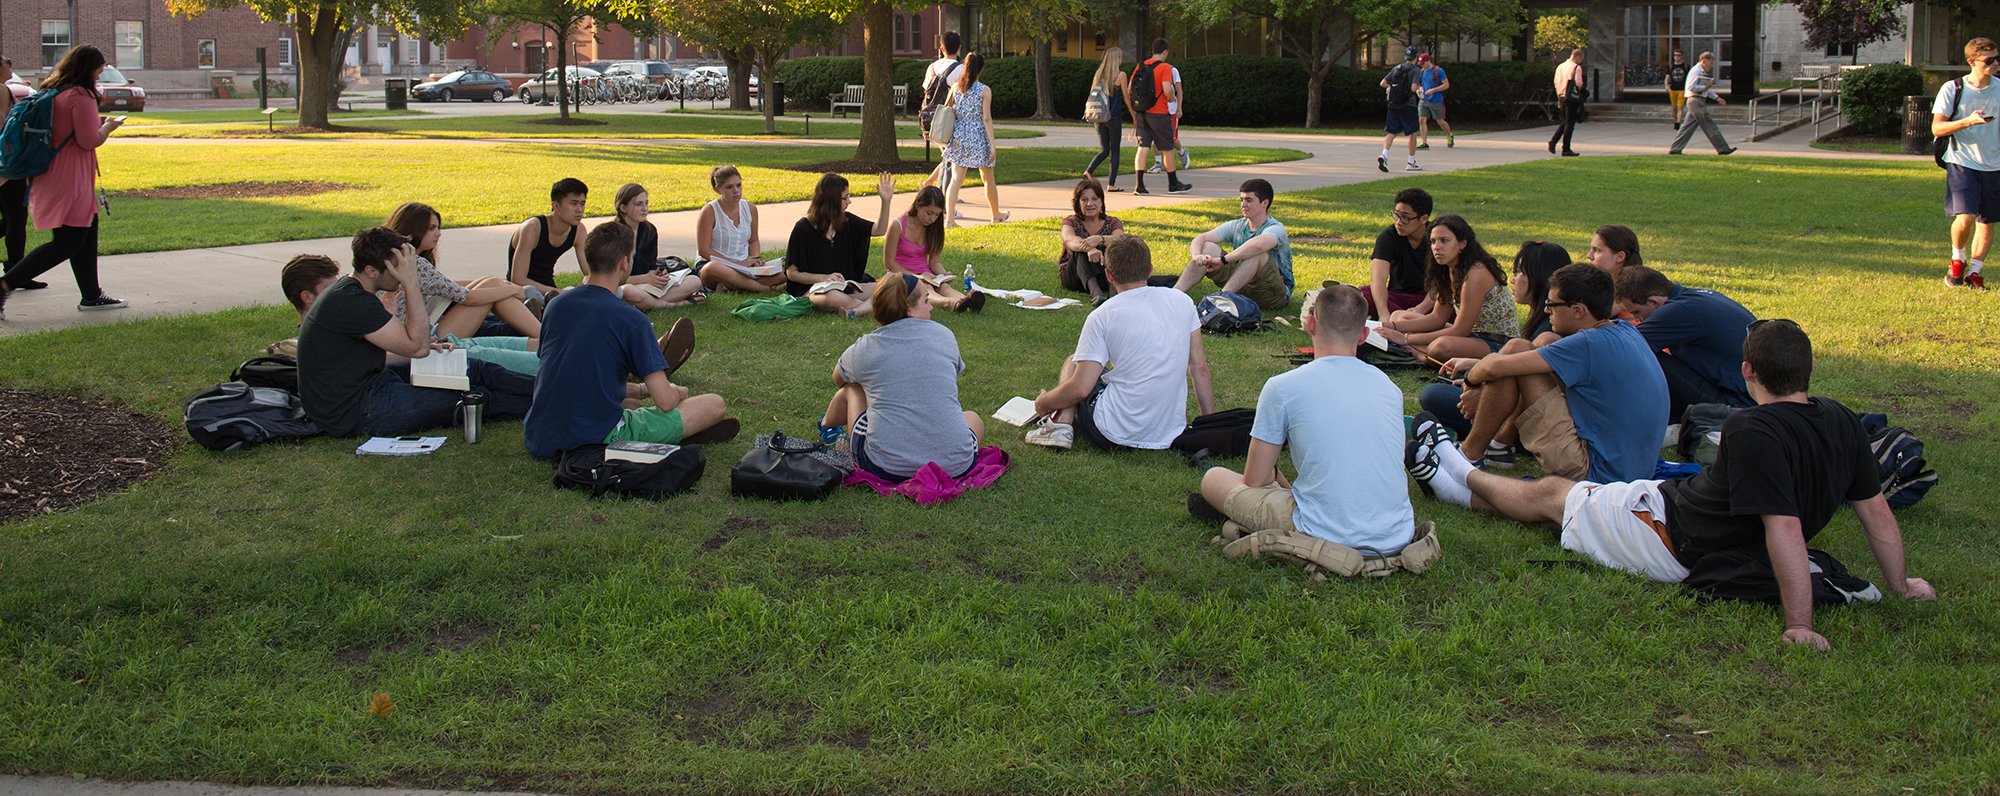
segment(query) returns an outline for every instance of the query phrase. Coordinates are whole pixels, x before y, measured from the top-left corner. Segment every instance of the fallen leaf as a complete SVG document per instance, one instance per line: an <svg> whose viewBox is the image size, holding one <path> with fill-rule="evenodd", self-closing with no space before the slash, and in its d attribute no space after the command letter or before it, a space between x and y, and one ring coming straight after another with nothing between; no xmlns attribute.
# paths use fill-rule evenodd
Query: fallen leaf
<svg viewBox="0 0 2000 796"><path fill-rule="evenodd" d="M368 711L377 718L386 718L394 708L394 704L387 692L376 692L370 702Z"/></svg>

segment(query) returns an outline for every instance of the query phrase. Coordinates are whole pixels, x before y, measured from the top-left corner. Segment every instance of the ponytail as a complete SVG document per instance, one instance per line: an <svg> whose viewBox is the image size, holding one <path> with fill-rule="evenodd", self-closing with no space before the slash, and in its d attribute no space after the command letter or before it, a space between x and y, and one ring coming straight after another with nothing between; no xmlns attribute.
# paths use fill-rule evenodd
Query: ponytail
<svg viewBox="0 0 2000 796"><path fill-rule="evenodd" d="M871 300L873 316L879 326L886 326L909 316L913 300L913 285L917 280L912 276L905 275L901 278L888 278L878 283Z"/></svg>

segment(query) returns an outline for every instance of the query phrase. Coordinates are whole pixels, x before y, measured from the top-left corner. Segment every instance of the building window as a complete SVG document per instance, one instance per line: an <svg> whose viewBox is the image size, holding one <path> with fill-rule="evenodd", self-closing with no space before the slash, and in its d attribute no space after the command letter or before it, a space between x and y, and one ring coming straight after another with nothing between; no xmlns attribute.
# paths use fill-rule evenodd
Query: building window
<svg viewBox="0 0 2000 796"><path fill-rule="evenodd" d="M419 64L424 62L421 51L422 44L421 41L414 39L404 39L404 63Z"/></svg>
<svg viewBox="0 0 2000 796"><path fill-rule="evenodd" d="M905 51L909 49L907 42L907 28L906 17L900 13L893 16L892 44L892 48L897 51Z"/></svg>
<svg viewBox="0 0 2000 796"><path fill-rule="evenodd" d="M114 64L121 69L141 69L145 68L144 51L144 24L138 21L116 21L114 29Z"/></svg>
<svg viewBox="0 0 2000 796"><path fill-rule="evenodd" d="M41 20L41 37L43 68L54 67L71 46L71 38L68 20Z"/></svg>
<svg viewBox="0 0 2000 796"><path fill-rule="evenodd" d="M1825 52L1826 57L1833 58L1831 57L1853 58L1856 54L1856 47L1851 43L1845 44L1832 44L1826 47Z"/></svg>
<svg viewBox="0 0 2000 796"><path fill-rule="evenodd" d="M197 68L210 69L215 68L216 54L216 39L199 39L197 50Z"/></svg>
<svg viewBox="0 0 2000 796"><path fill-rule="evenodd" d="M289 38L281 38L278 42L278 56L277 61L279 66L288 67L295 65L294 39Z"/></svg>

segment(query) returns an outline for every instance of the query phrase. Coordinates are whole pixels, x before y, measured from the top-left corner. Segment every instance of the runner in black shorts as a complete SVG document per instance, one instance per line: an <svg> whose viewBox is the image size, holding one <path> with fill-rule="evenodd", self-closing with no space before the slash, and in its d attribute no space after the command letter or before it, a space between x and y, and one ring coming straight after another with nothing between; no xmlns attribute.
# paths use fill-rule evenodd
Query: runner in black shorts
<svg viewBox="0 0 2000 796"><path fill-rule="evenodd" d="M1418 88L1418 70L1416 62L1420 50L1413 46L1405 49L1406 61L1393 68L1380 84L1386 91L1387 107L1383 147L1378 158L1378 170L1388 172L1387 160L1390 148L1399 134L1407 137L1408 150L1407 171L1420 171L1416 156L1417 135L1420 129L1417 104Z"/></svg>
<svg viewBox="0 0 2000 796"><path fill-rule="evenodd" d="M1168 104L1177 100L1169 58L1169 42L1162 37L1154 42L1153 57L1141 63L1134 69L1129 83L1132 87L1125 96L1130 116L1134 119L1137 150L1135 154L1134 171L1137 183L1135 194L1149 194L1145 184L1146 169L1156 149L1164 163L1170 193L1185 193L1192 189L1191 185L1181 182L1177 174L1178 163L1173 115ZM1154 100L1145 107L1136 106L1133 94L1150 93ZM1141 84L1152 85L1152 90L1148 92Z"/></svg>

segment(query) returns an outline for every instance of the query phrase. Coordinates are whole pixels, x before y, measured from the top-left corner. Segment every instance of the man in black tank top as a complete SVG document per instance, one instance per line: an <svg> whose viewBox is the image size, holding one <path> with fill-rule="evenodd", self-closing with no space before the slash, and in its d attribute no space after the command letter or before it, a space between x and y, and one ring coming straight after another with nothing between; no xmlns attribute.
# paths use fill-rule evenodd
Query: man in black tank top
<svg viewBox="0 0 2000 796"><path fill-rule="evenodd" d="M551 211L546 215L538 215L522 222L509 244L507 277L509 281L527 287L529 295L547 301L561 291L554 284L555 266L565 253L574 253L579 272L583 263L583 237L580 232L586 206L587 186L576 178L563 178L551 187Z"/></svg>

